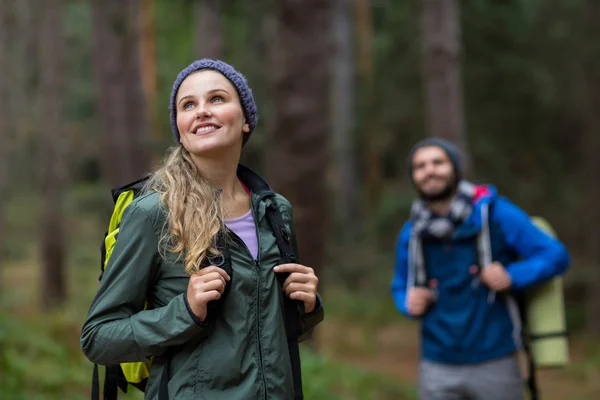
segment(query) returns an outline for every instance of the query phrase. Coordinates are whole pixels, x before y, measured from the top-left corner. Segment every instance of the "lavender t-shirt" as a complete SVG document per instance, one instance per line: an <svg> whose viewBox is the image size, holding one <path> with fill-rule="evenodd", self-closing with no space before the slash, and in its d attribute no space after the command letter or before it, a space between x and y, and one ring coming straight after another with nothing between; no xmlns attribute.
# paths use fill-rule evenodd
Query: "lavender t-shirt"
<svg viewBox="0 0 600 400"><path fill-rule="evenodd" d="M258 256L258 244L256 230L251 210L250 210L245 215L236 218L224 220L224 224L239 237L240 237L245 244L253 258L256 260Z"/></svg>

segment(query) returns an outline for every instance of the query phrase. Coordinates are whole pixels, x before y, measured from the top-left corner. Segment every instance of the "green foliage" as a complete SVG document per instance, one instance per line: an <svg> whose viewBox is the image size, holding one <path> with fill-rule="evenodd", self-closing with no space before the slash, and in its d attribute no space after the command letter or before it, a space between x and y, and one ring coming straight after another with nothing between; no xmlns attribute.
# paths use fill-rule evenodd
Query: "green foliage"
<svg viewBox="0 0 600 400"><path fill-rule="evenodd" d="M404 400L416 398L414 391L410 386L401 383L391 377L368 372L362 369L341 364L327 357L320 356L310 351L303 351L302 356L303 377L305 398L313 400Z"/></svg>
<svg viewBox="0 0 600 400"><path fill-rule="evenodd" d="M374 293L366 293L363 291L350 290L338 285L329 285L327 292L327 316L331 315L338 319L348 321L358 321L366 327L372 326L379 327L392 323L396 323L400 320L398 313L394 306L389 290L381 290ZM380 286L386 288L386 286Z"/></svg>
<svg viewBox="0 0 600 400"><path fill-rule="evenodd" d="M61 315L42 316L38 315L26 316L16 316L12 314L2 314L0 318L0 363L3 372L0 376L0 399L40 399L56 398L77 400L88 398L86 391L91 378L91 370L87 368L79 350L78 342L79 330L73 321L65 321Z"/></svg>

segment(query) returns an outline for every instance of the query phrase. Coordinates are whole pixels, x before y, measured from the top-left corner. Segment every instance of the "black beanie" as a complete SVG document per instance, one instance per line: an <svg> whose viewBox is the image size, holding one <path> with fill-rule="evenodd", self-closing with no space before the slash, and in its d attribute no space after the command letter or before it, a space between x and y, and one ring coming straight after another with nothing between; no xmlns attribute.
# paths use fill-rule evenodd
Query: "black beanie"
<svg viewBox="0 0 600 400"><path fill-rule="evenodd" d="M453 143L445 139L437 137L428 137L416 143L411 150L408 157L408 167L410 179L412 180L413 170L413 159L414 155L418 149L425 147L435 146L440 148L445 151L454 167L454 172L458 182L462 177L462 168L460 151L458 149Z"/></svg>

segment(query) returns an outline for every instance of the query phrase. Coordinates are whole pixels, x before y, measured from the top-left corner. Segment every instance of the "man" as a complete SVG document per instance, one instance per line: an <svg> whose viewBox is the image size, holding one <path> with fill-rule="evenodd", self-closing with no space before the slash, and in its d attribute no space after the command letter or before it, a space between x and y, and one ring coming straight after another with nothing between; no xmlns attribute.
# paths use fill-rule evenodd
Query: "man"
<svg viewBox="0 0 600 400"><path fill-rule="evenodd" d="M405 315L421 321L421 359L419 373L419 398L425 400L520 400L525 397L517 356L521 338L519 311L513 295L562 273L569 267L570 257L564 245L535 226L525 212L507 199L498 195L494 186L473 184L462 176L460 155L455 146L443 139L429 138L416 143L409 156L409 173L420 198L413 203L410 219L404 225L397 240L395 268L391 291L397 309Z"/></svg>

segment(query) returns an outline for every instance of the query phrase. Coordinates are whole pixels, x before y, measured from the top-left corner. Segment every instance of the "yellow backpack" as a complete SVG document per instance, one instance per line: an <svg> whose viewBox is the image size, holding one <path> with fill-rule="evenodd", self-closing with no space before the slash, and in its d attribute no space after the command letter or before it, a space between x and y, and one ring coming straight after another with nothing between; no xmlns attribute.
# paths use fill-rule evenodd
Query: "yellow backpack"
<svg viewBox="0 0 600 400"><path fill-rule="evenodd" d="M101 280L104 272L114 248L119 233L120 225L124 211L129 205L141 192L149 176L147 176L141 179L116 188L111 191L114 206L107 230L101 245L101 269L99 280ZM150 372L151 362L139 362L123 363L119 365L107 365L104 384L104 399L117 399L117 389L119 388L126 393L129 385L130 385L144 392ZM95 365L92 387L92 399L99 399L99 390L98 365Z"/></svg>

